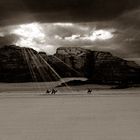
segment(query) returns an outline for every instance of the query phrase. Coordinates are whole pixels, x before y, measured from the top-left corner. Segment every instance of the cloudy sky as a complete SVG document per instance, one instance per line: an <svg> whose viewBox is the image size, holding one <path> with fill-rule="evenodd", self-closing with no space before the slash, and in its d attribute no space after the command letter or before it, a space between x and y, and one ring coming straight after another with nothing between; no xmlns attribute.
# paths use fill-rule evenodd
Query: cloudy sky
<svg viewBox="0 0 140 140"><path fill-rule="evenodd" d="M82 47L94 50L106 51L110 51L115 55L132 60L140 61L140 0L49 0L9 0L0 0L0 46L12 44L18 45L22 47L31 47L39 51L45 51L50 54L53 54L58 47Z"/></svg>

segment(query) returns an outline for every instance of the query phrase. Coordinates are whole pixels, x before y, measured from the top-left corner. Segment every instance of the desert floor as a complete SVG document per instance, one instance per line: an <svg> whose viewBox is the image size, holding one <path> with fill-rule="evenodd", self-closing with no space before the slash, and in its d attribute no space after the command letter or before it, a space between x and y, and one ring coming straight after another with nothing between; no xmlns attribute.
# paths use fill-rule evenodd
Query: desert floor
<svg viewBox="0 0 140 140"><path fill-rule="evenodd" d="M67 96L55 96L27 97L0 97L0 140L87 140L139 140L140 138L140 95L111 96L109 95L107 96Z"/></svg>
<svg viewBox="0 0 140 140"><path fill-rule="evenodd" d="M140 140L140 88L132 88L121 90L111 90L107 88L107 86L100 88L94 85L93 88L95 89L93 95L87 95L85 89L86 91L87 86L78 87L74 87L73 92L69 92L72 90L61 89L56 95L42 95L43 91L33 90L30 84L22 84L23 90L26 86L26 89L19 92L21 85L11 85L7 86L4 84L0 84L1 88L0 99L0 140Z"/></svg>

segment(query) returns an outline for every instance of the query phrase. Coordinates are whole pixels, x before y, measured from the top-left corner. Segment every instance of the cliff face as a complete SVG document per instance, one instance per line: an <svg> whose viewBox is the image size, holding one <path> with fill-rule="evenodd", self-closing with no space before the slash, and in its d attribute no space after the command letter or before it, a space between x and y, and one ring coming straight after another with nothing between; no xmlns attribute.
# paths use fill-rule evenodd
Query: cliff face
<svg viewBox="0 0 140 140"><path fill-rule="evenodd" d="M109 83L116 82L116 83L120 82L124 82L126 81L128 77L125 77L128 75L129 71L128 64L127 66L127 61L124 60L120 58L114 56L110 53L106 52L94 52L94 61L95 59L94 64L95 62L94 67L94 72L92 74L91 79L93 79L97 82L101 82L104 83L108 82Z"/></svg>
<svg viewBox="0 0 140 140"><path fill-rule="evenodd" d="M70 76L74 76L72 75L76 76L85 77L89 77L89 75L91 75L90 69L92 68L92 64L94 63L90 63L90 59L91 60L93 56L92 57L92 52L88 50L80 48L72 48L68 47L70 48L58 48L56 54L54 55L57 59L59 62L63 62L63 64L65 68L65 70L67 69L69 70L67 74L67 71L65 71L66 76L68 75ZM62 69L62 66L61 67Z"/></svg>
<svg viewBox="0 0 140 140"><path fill-rule="evenodd" d="M59 48L56 53L52 56L48 56L43 52L38 53L32 49L26 48L22 48L15 46L5 46L0 49L0 82L24 82L50 81L57 80L61 77L86 77L95 83L106 83L104 84L113 83L140 83L140 67L133 62L130 62L114 56L110 53L106 52L102 52L92 51L80 48Z"/></svg>
<svg viewBox="0 0 140 140"><path fill-rule="evenodd" d="M130 65L130 62L114 56L110 53L108 52L104 52L90 51L85 49L79 48L59 48L56 53L55 56L56 56L68 65L82 74L79 76L84 76L96 83L116 83L127 82L131 83L136 82L140 83L140 67L133 62L132 61Z"/></svg>
<svg viewBox="0 0 140 140"><path fill-rule="evenodd" d="M50 81L58 79L55 76L45 63L44 58L43 59L44 55L43 54L39 54L35 51L32 49L26 48L22 48L15 46L5 46L1 48L0 49L0 82L29 82L46 81Z"/></svg>

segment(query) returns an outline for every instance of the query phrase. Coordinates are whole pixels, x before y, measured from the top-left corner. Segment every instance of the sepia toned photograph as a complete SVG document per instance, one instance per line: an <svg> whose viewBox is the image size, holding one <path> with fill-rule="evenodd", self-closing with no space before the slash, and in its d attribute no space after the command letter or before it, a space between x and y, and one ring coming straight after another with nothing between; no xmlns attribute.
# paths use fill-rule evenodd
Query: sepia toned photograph
<svg viewBox="0 0 140 140"><path fill-rule="evenodd" d="M140 140L140 0L0 0L0 140Z"/></svg>

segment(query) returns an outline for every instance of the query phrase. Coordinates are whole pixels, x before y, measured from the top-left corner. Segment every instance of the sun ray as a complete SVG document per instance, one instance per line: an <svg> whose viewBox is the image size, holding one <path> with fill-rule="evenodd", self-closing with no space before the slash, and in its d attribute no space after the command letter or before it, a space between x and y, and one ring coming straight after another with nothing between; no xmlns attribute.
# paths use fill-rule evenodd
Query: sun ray
<svg viewBox="0 0 140 140"><path fill-rule="evenodd" d="M43 33L43 29L42 26L38 23L29 23L31 24L26 24L20 25L15 29L10 32L13 34L15 34L19 36L19 40L16 40L18 41L14 43L17 45L23 47L29 47L34 49L38 51L41 49L39 47L35 47L37 46L36 43L36 42L40 42L41 43L45 42L45 36L46 36L44 32Z"/></svg>

